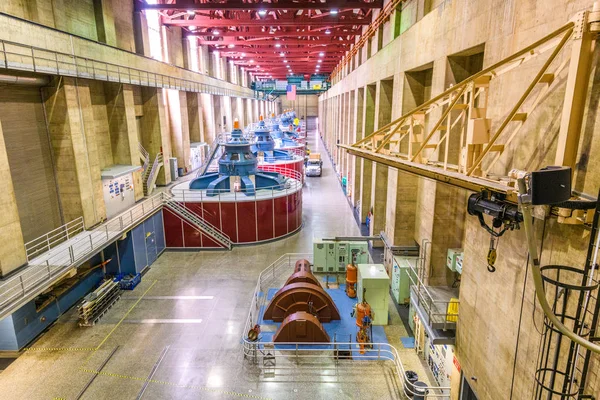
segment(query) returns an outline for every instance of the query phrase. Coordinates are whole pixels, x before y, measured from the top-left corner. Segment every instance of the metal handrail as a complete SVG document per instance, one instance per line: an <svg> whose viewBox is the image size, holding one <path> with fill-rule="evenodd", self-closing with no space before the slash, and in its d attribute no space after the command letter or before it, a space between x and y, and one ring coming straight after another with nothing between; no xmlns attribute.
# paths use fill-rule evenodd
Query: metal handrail
<svg viewBox="0 0 600 400"><path fill-rule="evenodd" d="M233 243L227 234L198 215L190 211L183 205L174 199L174 197L166 193L162 192L163 200L164 204L185 218L191 220L191 222L197 225L197 227L224 245L230 250L233 244Z"/></svg>
<svg viewBox="0 0 600 400"><path fill-rule="evenodd" d="M427 314L429 320L426 322L431 325L434 322L441 322L435 319L437 317L443 317L443 324L456 323L452 319L458 318L459 314L449 312L447 307L451 304L460 304L459 300L451 300L447 301L441 300L434 300L433 296L429 290L427 285L422 281L419 275L419 271L409 263L407 264L411 272L408 276L410 283L410 291L414 293L417 298L418 305L423 306Z"/></svg>
<svg viewBox="0 0 600 400"><path fill-rule="evenodd" d="M143 157L144 161L142 169L145 173L147 166L148 168L149 161L150 159L148 151L146 150L140 142L138 142L138 147L139 151Z"/></svg>
<svg viewBox="0 0 600 400"><path fill-rule="evenodd" d="M146 195L150 195L153 189L152 186L151 188L154 176L158 171L160 167L159 164L164 161L162 152L158 152L156 156L153 163L151 168L145 177L143 177L143 185L146 190Z"/></svg>
<svg viewBox="0 0 600 400"><path fill-rule="evenodd" d="M145 200L102 225L89 231L83 231L63 244L63 247L57 246L58 251L51 253L46 253L30 261L30 265L15 276L0 283L0 320L18 305L23 305L18 301L30 296L35 296L61 277L73 267L86 260L93 254L103 248L109 243L115 240L128 230L163 206L162 192Z"/></svg>
<svg viewBox="0 0 600 400"><path fill-rule="evenodd" d="M85 225L82 217L79 217L44 234L24 244L27 261L29 261L37 256L66 241L70 238L85 230Z"/></svg>
<svg viewBox="0 0 600 400"><path fill-rule="evenodd" d="M255 93L250 90L240 90L228 89L215 84L202 83L194 80L185 79L122 65L43 48L2 39L0 39L0 68L3 68L64 76L71 76L83 78L153 87L158 87L234 97L249 98L253 99L258 98ZM219 80L191 70L184 70L189 73L197 75L201 79ZM79 37L65 33L68 37L77 39ZM157 60L148 59L148 62L163 63Z"/></svg>
<svg viewBox="0 0 600 400"><path fill-rule="evenodd" d="M257 357L263 351L268 351L270 356L282 357L288 360L308 360L317 358L330 360L334 358L340 349L352 347L356 349L357 343L340 342L328 343L303 343L291 342L287 343L263 342L252 342L247 339L246 334L258 321L260 309L266 305L267 291L271 288L283 283L289 275L298 259L308 259L311 263L313 259L312 253L289 253L283 255L262 271L259 275L242 335L242 352L245 358ZM373 343L373 350L377 352L377 355L366 354L362 355L353 355L353 359L380 361L393 361L398 378L407 392L415 394L415 390L405 379L405 370L398 352L395 347L387 343ZM450 387L430 386L418 389L425 389L429 392L424 398L449 398L450 392ZM294 348L284 348L291 346Z"/></svg>
<svg viewBox="0 0 600 400"><path fill-rule="evenodd" d="M175 201L188 202L193 202L216 201L221 201L221 196L224 196L233 194L235 200L240 201L244 199L253 200L262 198L259 194L270 190L272 193L271 197L275 197L277 193L281 192L286 194L300 190L303 186L302 174L294 170L286 169L276 165L262 164L258 166L259 171L272 172L277 172L286 177L286 181L283 188L277 185L259 188L254 195L248 196L242 190L233 192L229 189L213 189L217 196L207 196L206 190L190 189L179 189L175 188L171 189Z"/></svg>

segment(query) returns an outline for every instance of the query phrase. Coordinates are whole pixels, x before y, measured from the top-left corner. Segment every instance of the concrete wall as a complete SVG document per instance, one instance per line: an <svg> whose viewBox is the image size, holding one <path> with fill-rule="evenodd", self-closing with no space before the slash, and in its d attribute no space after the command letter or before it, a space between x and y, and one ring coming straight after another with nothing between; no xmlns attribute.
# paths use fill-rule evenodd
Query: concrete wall
<svg viewBox="0 0 600 400"><path fill-rule="evenodd" d="M500 240L495 274L486 270L490 236L479 225L477 218L466 215L466 200L470 192L391 170L377 172L375 163L357 158L349 180L354 189L354 204L360 203L363 223L367 213L366 204L375 206L373 190L387 190L385 231L396 244L426 240L432 242L425 267L429 272L426 280L433 285L449 285L456 277L444 266L447 248L463 247L465 251L460 288L460 315L458 323L456 354L464 375L480 399L531 399L540 340L538 330L542 325L541 310L535 301L531 279L527 279L527 252L523 230L507 233ZM380 83L393 77L392 118L397 118L418 104L444 91L456 76L449 58L459 56L470 49L484 47L483 68L491 65L559 28L579 11L591 7L592 1L528 0L431 1L413 0L402 3L401 13L388 21L394 28L384 26L382 47L378 50L377 36L354 60L354 66L334 79L334 86L319 99L319 128L340 172L344 165L352 165L335 147L335 143L345 141L345 117L354 114L350 127L357 139L371 132L382 115ZM506 174L510 168L533 170L553 163L559 126L566 75L563 70L540 106L530 113L514 147L503 156L494 172ZM595 197L600 183L600 168L593 154L600 152L600 123L597 118L600 77L597 66L599 53L596 48L575 174L575 188ZM545 227L541 264L560 264L583 267L589 237L583 227L558 224L555 219L534 222L540 238ZM492 119L493 131L545 59L541 57L496 80L490 91L488 117ZM595 356L590 367L591 383L584 393L599 396L596 377L599 359ZM425 122L428 127L437 118L434 112ZM569 56L569 47L559 57L559 63ZM355 102L346 100L349 93L357 93ZM389 35L398 37L385 44Z"/></svg>
<svg viewBox="0 0 600 400"><path fill-rule="evenodd" d="M281 96L281 105L282 109L291 109L295 110L298 117L306 119L306 117L314 117L318 116L318 96L314 95L297 95L296 100L292 101L288 100L285 96Z"/></svg>

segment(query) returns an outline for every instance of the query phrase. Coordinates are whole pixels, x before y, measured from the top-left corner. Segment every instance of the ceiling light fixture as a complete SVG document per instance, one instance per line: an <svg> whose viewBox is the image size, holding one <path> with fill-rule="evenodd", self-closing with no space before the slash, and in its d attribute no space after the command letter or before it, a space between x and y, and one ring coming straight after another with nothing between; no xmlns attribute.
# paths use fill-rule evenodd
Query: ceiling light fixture
<svg viewBox="0 0 600 400"><path fill-rule="evenodd" d="M320 63L323 61L319 59L317 62Z"/></svg>
<svg viewBox="0 0 600 400"><path fill-rule="evenodd" d="M285 63L289 62L287 60L283 60L284 64Z"/></svg>
<svg viewBox="0 0 600 400"><path fill-rule="evenodd" d="M279 55L282 57L285 56L285 53L281 52Z"/></svg>
<svg viewBox="0 0 600 400"><path fill-rule="evenodd" d="M212 34L213 33L214 35L218 35L221 33L217 30L213 30Z"/></svg>
<svg viewBox="0 0 600 400"><path fill-rule="evenodd" d="M280 43L276 43L275 46L276 48L280 48L281 46L281 44Z"/></svg>
<svg viewBox="0 0 600 400"><path fill-rule="evenodd" d="M336 15L338 14L338 10L336 9L332 9L331 11L330 9L330 14L332 15Z"/></svg>
<svg viewBox="0 0 600 400"><path fill-rule="evenodd" d="M195 11L191 10L187 10L187 14L190 15L195 15Z"/></svg>
<svg viewBox="0 0 600 400"><path fill-rule="evenodd" d="M267 13L267 11L266 10L262 10L262 9L258 11L258 14L262 16L266 15Z"/></svg>
<svg viewBox="0 0 600 400"><path fill-rule="evenodd" d="M331 32L328 28L325 32L325 34L329 34L327 35L331 34Z"/></svg>
<svg viewBox="0 0 600 400"><path fill-rule="evenodd" d="M230 44L229 43L228 48L233 48L236 46L234 44Z"/></svg>
<svg viewBox="0 0 600 400"><path fill-rule="evenodd" d="M245 57L246 55L246 53L241 53L241 57Z"/></svg>
<svg viewBox="0 0 600 400"><path fill-rule="evenodd" d="M323 51L322 53L321 51L319 54L320 57L323 57L324 55Z"/></svg>
<svg viewBox="0 0 600 400"><path fill-rule="evenodd" d="M251 58L250 63L254 63L254 60L252 59Z"/></svg>

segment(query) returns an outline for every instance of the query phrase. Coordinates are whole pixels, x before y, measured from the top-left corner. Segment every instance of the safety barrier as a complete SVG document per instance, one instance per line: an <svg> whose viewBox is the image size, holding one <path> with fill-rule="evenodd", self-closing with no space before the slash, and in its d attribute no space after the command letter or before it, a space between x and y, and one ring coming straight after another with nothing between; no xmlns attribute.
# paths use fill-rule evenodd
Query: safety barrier
<svg viewBox="0 0 600 400"><path fill-rule="evenodd" d="M81 56L71 53L66 53L7 40L0 39L0 68L82 78L152 87L157 87L226 96L246 98L259 98L258 93L248 88L230 89L223 86L232 85L228 82L189 70L184 70L189 74L195 74L199 80L207 80L213 83L202 83L198 81L181 78L167 74L162 74L132 67ZM85 41L127 55L138 57L150 65L159 63L178 70L184 69L163 63L163 62L139 55L130 53L124 50L112 48L84 38L37 25L3 14L1 18L12 22L29 25L38 29L46 29L51 33L51 37L58 35L64 39L64 43L69 43Z"/></svg>
<svg viewBox="0 0 600 400"><path fill-rule="evenodd" d="M266 295L269 289L280 287L289 276L294 267L297 260L306 259L312 263L313 255L309 253L288 253L279 258L261 272L258 278L243 332L242 343L242 351L244 359L259 365L265 365L265 362L281 359L286 362L305 363L317 360L328 363L339 362L338 356L341 350L353 349L358 350L357 343L341 342L336 342L328 344L320 343L299 343L295 342L283 343L249 341L246 335L253 326L258 323L261 307L267 305ZM373 343L370 351L364 354L357 354L353 352L352 358L363 362L375 361L392 363L397 375L398 382L402 383L403 393L417 394L422 395L424 399L450 399L450 387L427 386L418 388L405 379L406 371L396 347L386 343ZM358 368L361 364L355 362L354 366Z"/></svg>
<svg viewBox="0 0 600 400"><path fill-rule="evenodd" d="M66 241L85 230L85 226L82 216L59 227L54 229L43 235L26 243L25 246L27 261L29 261Z"/></svg>

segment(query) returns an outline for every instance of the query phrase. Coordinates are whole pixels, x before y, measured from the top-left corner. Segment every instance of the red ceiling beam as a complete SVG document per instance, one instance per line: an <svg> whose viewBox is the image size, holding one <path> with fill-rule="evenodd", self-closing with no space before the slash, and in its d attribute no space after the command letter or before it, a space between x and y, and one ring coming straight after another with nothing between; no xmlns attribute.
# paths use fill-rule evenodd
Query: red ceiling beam
<svg viewBox="0 0 600 400"><path fill-rule="evenodd" d="M346 31L339 29L332 29L330 34L326 34L323 30L293 31L276 31L276 33L272 34L268 30L262 32L261 28L258 28L251 31L234 31L226 30L219 32L219 37L240 37L253 38L251 37L263 38L268 37L276 40L280 38L293 37L325 37L348 36L357 36L361 34L361 29L346 29ZM194 36L206 36L208 37L215 36L212 31L203 32L191 31Z"/></svg>
<svg viewBox="0 0 600 400"><path fill-rule="evenodd" d="M225 38L225 40L205 40L199 39L197 44L206 45L246 45L250 46L261 45L273 46L275 43L271 40L266 39L253 41L249 42L243 39ZM320 39L310 40L293 39L280 42L283 45L303 45L307 46L314 45L328 45L332 44L336 45L345 44L353 44L355 40L335 40L331 39L327 40Z"/></svg>
<svg viewBox="0 0 600 400"><path fill-rule="evenodd" d="M241 20L231 19L216 19L201 17L197 17L193 19L172 19L164 18L163 25L181 26L186 27L190 26L203 27L226 27L242 25L245 26L267 26L296 27L303 26L322 27L370 25L370 18L349 18L320 20L316 20L308 18L278 19L279 20L269 19L245 19Z"/></svg>
<svg viewBox="0 0 600 400"><path fill-rule="evenodd" d="M325 10L332 9L378 9L383 7L383 0L375 0L371 2L359 1L344 1L338 0L322 2L300 2L288 0L280 0L276 3L267 3L263 2L257 3L253 3L243 2L239 0L229 0L225 2L219 1L196 3L192 1L185 1L179 0L169 4L148 4L144 1L135 1L136 11L147 10L205 10L209 11L222 10L304 10L312 9L314 10L321 9Z"/></svg>

